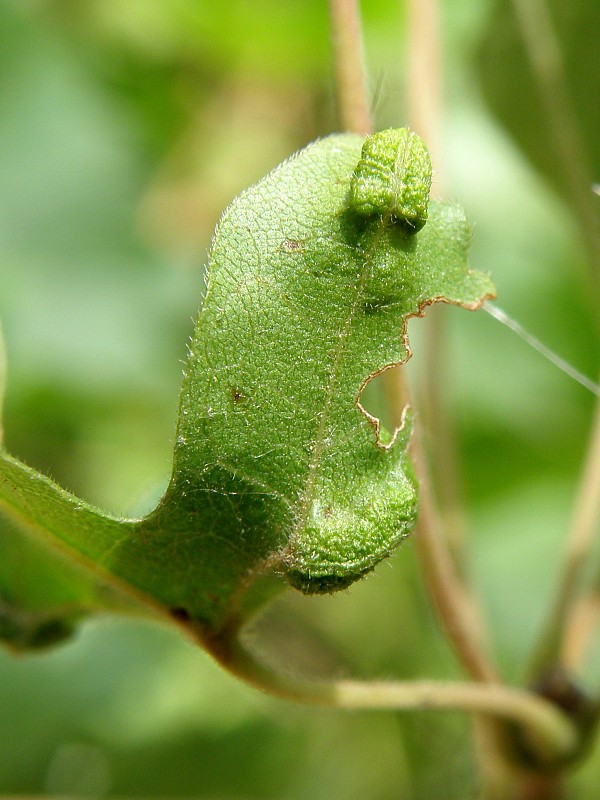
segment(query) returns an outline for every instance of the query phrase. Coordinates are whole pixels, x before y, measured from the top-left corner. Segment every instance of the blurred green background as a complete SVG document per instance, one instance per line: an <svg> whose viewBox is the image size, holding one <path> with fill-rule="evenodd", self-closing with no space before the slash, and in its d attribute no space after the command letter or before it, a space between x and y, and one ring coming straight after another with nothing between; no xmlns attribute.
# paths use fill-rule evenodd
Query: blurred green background
<svg viewBox="0 0 600 800"><path fill-rule="evenodd" d="M0 6L0 307L10 364L5 421L7 449L79 495L116 513L135 514L151 507L168 480L182 363L203 289L203 267L212 229L231 197L311 139L336 129L327 11L325 0L158 0L3 0ZM299 708L263 696L235 682L176 632L120 619L104 619L84 625L73 641L52 652L17 658L0 651L0 796L263 798L329 800L470 798L477 794L467 720L459 714L338 713ZM597 286L589 276L581 233L564 189L564 166L555 153L509 5L499 0L447 0L442 4L444 41L444 182L448 196L463 202L474 225L472 264L494 274L501 306L579 369L596 378L600 348ZM470 569L485 602L498 658L509 680L519 680L551 595L589 429L593 398L487 315L452 309L446 314L449 375L445 390L459 436L469 527ZM369 677L456 677L460 674L427 605L410 540L369 578L341 596L314 599L289 595L277 602L258 633L263 645L296 670ZM599 8L595 0L578 0L567 7L552 3L570 85L569 94L595 181L600 179ZM395 0L363 0L366 48L377 127L406 123L406 8ZM600 774L600 752L573 778L578 798L593 798ZM426 320L413 321L411 377L418 385ZM596 645L586 663L585 681L598 688L600 650Z"/></svg>

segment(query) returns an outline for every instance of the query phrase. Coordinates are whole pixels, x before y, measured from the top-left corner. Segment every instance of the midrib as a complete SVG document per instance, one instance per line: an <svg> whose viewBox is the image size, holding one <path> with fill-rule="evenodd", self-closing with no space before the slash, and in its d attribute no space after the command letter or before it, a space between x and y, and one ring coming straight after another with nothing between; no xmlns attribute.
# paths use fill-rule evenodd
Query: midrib
<svg viewBox="0 0 600 800"><path fill-rule="evenodd" d="M296 519L287 547L292 547L298 533L304 526L308 517L314 497L317 475L325 445L325 435L329 420L329 413L335 394L334 390L339 376L339 370L347 338L361 300L364 295L364 287L376 249L389 221L389 214L380 220L369 250L364 259L355 297L343 327L339 342L334 351L333 361L324 401L324 405L315 434L313 453L307 474L305 487L298 501Z"/></svg>

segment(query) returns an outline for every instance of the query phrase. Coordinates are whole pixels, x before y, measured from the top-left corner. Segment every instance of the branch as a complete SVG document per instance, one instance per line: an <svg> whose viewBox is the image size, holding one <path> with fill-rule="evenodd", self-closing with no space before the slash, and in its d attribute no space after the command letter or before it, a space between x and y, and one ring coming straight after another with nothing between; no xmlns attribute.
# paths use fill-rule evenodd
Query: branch
<svg viewBox="0 0 600 800"><path fill-rule="evenodd" d="M342 130L355 132L367 135L371 133L373 128L370 114L367 94L359 7L358 0L330 0L330 12L336 83L336 93Z"/></svg>
<svg viewBox="0 0 600 800"><path fill-rule="evenodd" d="M456 710L491 715L516 725L524 730L527 744L545 764L553 764L569 758L576 752L578 744L577 730L564 713L551 703L527 691L496 684L477 684L423 680L400 682L391 681L369 682L354 680L312 681L275 671L255 657L242 643L237 631L204 643L220 664L232 674L268 694L304 704L351 710Z"/></svg>
<svg viewBox="0 0 600 800"><path fill-rule="evenodd" d="M447 309L439 308L427 319L426 328L424 369L420 401L426 428L435 447L428 455L431 466L432 477L443 523L444 533L453 557L459 568L463 568L465 559L462 550L466 527L455 433L449 414L444 387L448 384ZM432 193L439 195L443 193L442 127L442 53L441 12L438 0L408 0L408 102L410 127L426 141L431 157L434 170Z"/></svg>
<svg viewBox="0 0 600 800"><path fill-rule="evenodd" d="M584 155L585 150L570 99L560 44L545 0L512 0L514 9L547 118L550 137L555 149L556 163L563 169L563 178L581 226L589 255L592 275L596 290L600 289L600 223L590 187L592 180ZM533 660L533 668L538 674L554 664L570 657L566 651L570 645L564 642L568 622L581 590L584 574L590 561L594 539L594 528L600 512L600 402L597 402L590 441L568 534L564 568L556 600Z"/></svg>
<svg viewBox="0 0 600 800"><path fill-rule="evenodd" d="M469 675L476 681L494 683L500 680L496 668L486 651L476 604L459 577L442 532L441 525L431 494L429 482L424 474L425 464L418 431L413 436L412 446L420 484L420 510L417 525L416 543L426 586L432 598L446 633L461 663Z"/></svg>
<svg viewBox="0 0 600 800"><path fill-rule="evenodd" d="M414 436L413 447L421 489L420 512L417 529L416 543L425 581L448 637L468 674L477 681L498 681L496 668L486 652L477 604L458 575L451 548L458 551L459 530L462 526L460 494L458 487L454 439L443 398L442 388L445 383L444 365L448 362L442 357L445 347L445 321L440 309L429 321L423 406L426 427L435 443L435 454L427 460L418 429ZM410 124L426 141L431 153L434 167L434 185L439 193L441 186L441 39L440 10L437 0L409 0L408 65ZM436 487L441 507L441 519L433 496L432 485ZM433 470L433 485L425 467L429 459Z"/></svg>
<svg viewBox="0 0 600 800"><path fill-rule="evenodd" d="M534 673L538 673L553 663L564 660L568 649L567 624L572 615L579 596L583 577L595 544L596 523L600 514L600 401L597 401L587 455L575 502L567 545L562 576L557 596L534 660ZM580 641L579 646L581 650L585 649Z"/></svg>

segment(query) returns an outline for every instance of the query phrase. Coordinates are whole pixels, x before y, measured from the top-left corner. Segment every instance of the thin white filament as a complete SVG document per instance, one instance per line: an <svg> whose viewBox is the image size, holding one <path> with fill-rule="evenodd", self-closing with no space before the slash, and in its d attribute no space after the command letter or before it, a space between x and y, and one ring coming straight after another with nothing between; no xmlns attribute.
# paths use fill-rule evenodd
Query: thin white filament
<svg viewBox="0 0 600 800"><path fill-rule="evenodd" d="M486 302L483 307L490 315L514 332L549 361L574 380L600 398L600 386L579 371L535 337L522 327L518 322L511 318L502 310L493 304Z"/></svg>

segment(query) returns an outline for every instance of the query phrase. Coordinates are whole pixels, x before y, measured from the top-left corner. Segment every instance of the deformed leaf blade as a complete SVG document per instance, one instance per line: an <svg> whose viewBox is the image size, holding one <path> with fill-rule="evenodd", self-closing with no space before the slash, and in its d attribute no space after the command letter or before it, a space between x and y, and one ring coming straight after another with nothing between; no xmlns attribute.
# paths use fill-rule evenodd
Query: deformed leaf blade
<svg viewBox="0 0 600 800"><path fill-rule="evenodd" d="M384 446L373 423L359 403L365 382L389 365L404 362L408 356L406 321L434 302L443 301L475 308L494 292L489 278L466 268L470 230L459 206L433 203L426 210L418 171L410 174L410 186L417 187L417 206L398 201L405 185L391 180L392 208L361 195L361 212L352 204L350 188L363 143L362 137L343 133L315 142L241 195L225 213L216 232L208 266L208 289L191 345L182 392L172 480L157 509L142 520L120 520L101 514L7 455L0 453L0 605L5 617L4 636L25 647L35 641L36 622L55 621L57 637L79 616L95 609L134 607L143 613L166 609L178 620L190 620L207 639L234 627L282 583L280 576L307 593L343 588L373 568L412 529L417 511L417 487L406 455L411 415L390 445ZM379 189L389 179L389 158L384 173L369 171Z"/></svg>
<svg viewBox="0 0 600 800"><path fill-rule="evenodd" d="M299 153L237 199L223 217L216 233L208 270L208 290L195 333L182 395L173 480L161 512L180 519L203 518L208 543L218 540L239 573L233 582L274 567L307 592L345 587L389 553L413 525L416 512L416 490L405 452L408 430L389 449L378 444L376 431L357 403L366 379L390 364L401 363L409 356L404 337L407 317L421 313L425 306L440 299L474 308L494 293L489 277L468 270L465 261L471 233L460 207L433 203L426 226L416 236L382 216L367 220L356 215L348 201L350 184L364 139L345 133L320 140ZM217 591L214 611L230 599Z"/></svg>

